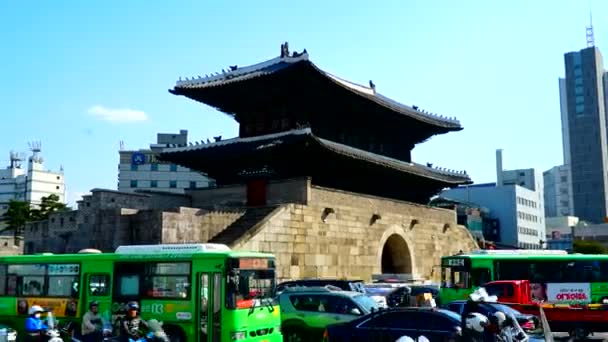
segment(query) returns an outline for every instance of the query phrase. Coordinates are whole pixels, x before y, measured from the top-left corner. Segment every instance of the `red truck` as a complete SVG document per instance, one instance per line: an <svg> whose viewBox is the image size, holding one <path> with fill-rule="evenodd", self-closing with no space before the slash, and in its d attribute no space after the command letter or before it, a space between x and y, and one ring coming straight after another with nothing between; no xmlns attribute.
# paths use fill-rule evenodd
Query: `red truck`
<svg viewBox="0 0 608 342"><path fill-rule="evenodd" d="M572 336L579 338L583 338L594 332L608 332L608 305L602 304L575 305L539 303L533 301L530 289L530 284L528 280L504 280L502 281L493 281L483 285L489 295L494 295L498 297L498 302L508 305L524 314L529 314L540 316L540 307L542 307L552 332L567 332Z"/></svg>

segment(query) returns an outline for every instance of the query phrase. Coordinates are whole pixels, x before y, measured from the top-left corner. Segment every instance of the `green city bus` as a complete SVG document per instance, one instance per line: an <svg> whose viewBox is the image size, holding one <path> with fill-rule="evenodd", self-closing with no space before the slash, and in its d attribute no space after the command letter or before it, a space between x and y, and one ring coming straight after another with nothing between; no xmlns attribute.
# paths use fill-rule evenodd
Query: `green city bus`
<svg viewBox="0 0 608 342"><path fill-rule="evenodd" d="M172 341L282 341L280 311L273 301L276 285L275 260L272 254L232 251L226 245L210 244L177 244L173 245L139 245L118 247L114 253L103 253L93 250L84 250L77 254L45 254L0 257L0 322L22 333L28 308L36 304L51 311L63 323L74 322L76 327L80 330L80 318L88 309L88 303L98 300L101 314L116 325L126 311L126 304L130 301L138 301L143 319L156 319L163 322L163 326Z"/></svg>
<svg viewBox="0 0 608 342"><path fill-rule="evenodd" d="M608 302L608 255L595 255L569 254L565 251L549 250L482 250L469 253L442 257L441 262L441 273L442 277L440 295L441 303L447 304L452 301L467 299L469 294L486 282L500 280L529 280L533 299L539 302L573 304L603 303Z"/></svg>

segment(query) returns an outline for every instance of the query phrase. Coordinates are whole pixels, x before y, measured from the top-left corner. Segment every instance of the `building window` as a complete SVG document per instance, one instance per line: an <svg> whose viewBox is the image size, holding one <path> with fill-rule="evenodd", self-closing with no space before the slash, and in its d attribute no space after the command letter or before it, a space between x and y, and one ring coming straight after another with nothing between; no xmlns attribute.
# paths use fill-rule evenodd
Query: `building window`
<svg viewBox="0 0 608 342"><path fill-rule="evenodd" d="M138 169L138 165L136 164L131 164L131 171L137 171Z"/></svg>
<svg viewBox="0 0 608 342"><path fill-rule="evenodd" d="M583 104L584 102L584 96L580 95L578 96L576 96L575 100L576 104Z"/></svg>
<svg viewBox="0 0 608 342"><path fill-rule="evenodd" d="M158 165L157 163L153 163L152 165L151 163L151 171L158 171Z"/></svg>
<svg viewBox="0 0 608 342"><path fill-rule="evenodd" d="M177 181L170 181L170 188L176 188L177 186Z"/></svg>
<svg viewBox="0 0 608 342"><path fill-rule="evenodd" d="M582 104L578 104L580 105L576 105L575 110L576 110L576 114L584 114L584 105Z"/></svg>
<svg viewBox="0 0 608 342"><path fill-rule="evenodd" d="M194 181L190 181L190 188L192 189L196 188L196 182Z"/></svg>
<svg viewBox="0 0 608 342"><path fill-rule="evenodd" d="M582 85L583 83L583 82L582 78L578 77L576 77L575 80L575 85Z"/></svg>
<svg viewBox="0 0 608 342"><path fill-rule="evenodd" d="M55 177L58 179L56 180L60 180L60 176Z"/></svg>
<svg viewBox="0 0 608 342"><path fill-rule="evenodd" d="M156 188L158 185L157 186L157 182L156 180L152 180L150 183L150 185L152 188Z"/></svg>
<svg viewBox="0 0 608 342"><path fill-rule="evenodd" d="M60 186L56 186L56 190L59 190L60 188Z"/></svg>
<svg viewBox="0 0 608 342"><path fill-rule="evenodd" d="M130 183L130 187L132 188L136 188L137 186L137 180L131 180Z"/></svg>
<svg viewBox="0 0 608 342"><path fill-rule="evenodd" d="M177 165L175 164L171 164L170 167L170 171L173 172L177 172Z"/></svg>

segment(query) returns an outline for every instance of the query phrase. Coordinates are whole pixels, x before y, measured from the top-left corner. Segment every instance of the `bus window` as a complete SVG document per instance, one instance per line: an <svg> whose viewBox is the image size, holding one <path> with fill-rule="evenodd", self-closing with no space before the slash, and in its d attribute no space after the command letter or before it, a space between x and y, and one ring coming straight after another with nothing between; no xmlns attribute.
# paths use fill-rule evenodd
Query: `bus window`
<svg viewBox="0 0 608 342"><path fill-rule="evenodd" d="M147 297L158 298L171 298L186 299L189 297L190 281L190 263L183 262L181 263L158 263L146 264L146 275L144 283L144 292Z"/></svg>
<svg viewBox="0 0 608 342"><path fill-rule="evenodd" d="M212 337L214 342L221 342L221 312L222 304L221 306L222 298L221 292L222 286L222 278L220 273L214 273L213 284L213 333Z"/></svg>
<svg viewBox="0 0 608 342"><path fill-rule="evenodd" d="M448 267L442 267L442 286L446 288L459 288L466 289L470 288L470 284L469 279L471 274L462 268Z"/></svg>
<svg viewBox="0 0 608 342"><path fill-rule="evenodd" d="M471 271L471 278L473 286L480 286L490 281L491 279L491 273L489 269L487 268L473 268Z"/></svg>
<svg viewBox="0 0 608 342"><path fill-rule="evenodd" d="M274 264L274 260L259 258L253 259L232 259L228 261L229 265L226 293L226 306L230 309L250 308L254 303L254 299L273 301L276 286Z"/></svg>
<svg viewBox="0 0 608 342"><path fill-rule="evenodd" d="M139 275L120 275L119 278L119 291L118 295L126 297L127 296L139 296Z"/></svg>
<svg viewBox="0 0 608 342"><path fill-rule="evenodd" d="M6 294L7 274L7 266L5 265L0 265L0 295L4 295Z"/></svg>
<svg viewBox="0 0 608 342"><path fill-rule="evenodd" d="M109 275L105 274L94 274L89 276L89 295L94 296L105 296L109 294L109 283L110 279Z"/></svg>
<svg viewBox="0 0 608 342"><path fill-rule="evenodd" d="M25 265L8 265L8 289L7 294L21 296L40 296L63 297L69 297L78 298L79 286L80 266L76 264L27 264Z"/></svg>
<svg viewBox="0 0 608 342"><path fill-rule="evenodd" d="M209 301L209 274L201 274L200 297L201 302L200 305L200 317L201 341L207 341L208 337L208 321L209 305L208 307Z"/></svg>

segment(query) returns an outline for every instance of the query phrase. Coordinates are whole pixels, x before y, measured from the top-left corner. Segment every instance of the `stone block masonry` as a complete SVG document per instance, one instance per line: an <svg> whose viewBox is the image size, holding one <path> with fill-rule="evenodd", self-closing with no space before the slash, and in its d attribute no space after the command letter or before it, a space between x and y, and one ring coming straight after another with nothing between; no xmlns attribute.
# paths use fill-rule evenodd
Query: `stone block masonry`
<svg viewBox="0 0 608 342"><path fill-rule="evenodd" d="M167 201L163 201L163 194L127 194L113 191L95 190L79 204L79 211L51 214L52 221L43 221L30 224L25 229L25 253L49 252L62 253L93 247L110 252L120 245L133 244L216 242L227 243L232 249L268 252L276 254L279 280L309 277L327 277L371 279L373 273L408 273L418 278L438 280L440 276L440 257L477 248L475 241L465 227L457 225L455 212L406 202L313 186L307 177L270 182L267 189L267 207L246 207L246 186L238 185L215 189L193 190L185 195L167 195Z"/></svg>

